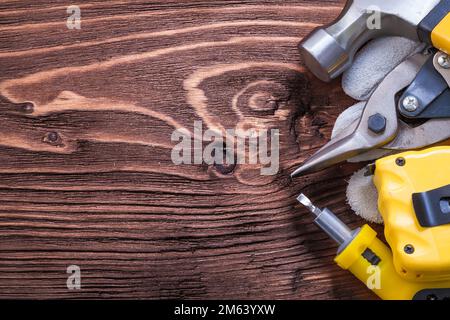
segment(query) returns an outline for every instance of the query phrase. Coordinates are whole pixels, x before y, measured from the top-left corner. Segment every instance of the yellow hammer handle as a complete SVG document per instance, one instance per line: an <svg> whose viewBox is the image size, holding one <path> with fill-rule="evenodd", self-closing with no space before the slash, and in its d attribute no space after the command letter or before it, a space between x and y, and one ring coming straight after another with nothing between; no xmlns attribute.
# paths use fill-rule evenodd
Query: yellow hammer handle
<svg viewBox="0 0 450 320"><path fill-rule="evenodd" d="M450 13L448 13L443 20L441 20L433 30L431 34L431 39L434 47L435 47L444 52L448 54L450 54Z"/></svg>

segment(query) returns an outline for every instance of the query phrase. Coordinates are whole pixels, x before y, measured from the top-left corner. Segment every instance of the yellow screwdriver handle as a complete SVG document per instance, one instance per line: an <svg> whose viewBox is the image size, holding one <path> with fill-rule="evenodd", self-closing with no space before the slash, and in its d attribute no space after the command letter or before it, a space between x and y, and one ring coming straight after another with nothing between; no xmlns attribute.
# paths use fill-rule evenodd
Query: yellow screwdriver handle
<svg viewBox="0 0 450 320"><path fill-rule="evenodd" d="M450 281L427 281L423 282L415 281L410 281L400 276L395 269L391 251L388 246L378 239L375 231L370 226L364 225L351 243L341 252L335 257L335 262L342 268L349 271L354 275L378 296L384 300L411 300L415 298L420 299L420 293L426 290L439 289L446 289L450 288ZM363 253L368 249L379 258L378 264L372 265L368 260L363 257Z"/></svg>

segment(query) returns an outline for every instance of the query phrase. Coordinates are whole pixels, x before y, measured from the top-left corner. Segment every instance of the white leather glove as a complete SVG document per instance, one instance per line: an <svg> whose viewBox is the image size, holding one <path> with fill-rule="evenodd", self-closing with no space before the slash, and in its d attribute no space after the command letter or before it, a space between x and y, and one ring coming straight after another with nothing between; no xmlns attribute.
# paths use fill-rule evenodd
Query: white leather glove
<svg viewBox="0 0 450 320"><path fill-rule="evenodd" d="M345 110L337 119L332 133L332 137L338 135L342 129L361 117L366 102L382 80L398 65L412 55L425 49L425 45L410 40L405 38L395 37L387 37L374 40L367 44L356 56L352 67L343 74L342 85L345 92L354 99L362 101ZM384 222L378 210L378 196L376 188L372 181L372 177L365 177L364 174L365 169L358 171L351 177L347 190L347 201L355 213L370 222L380 223ZM356 157L349 160L349 162L357 162L375 160L390 154L390 151L377 149Z"/></svg>

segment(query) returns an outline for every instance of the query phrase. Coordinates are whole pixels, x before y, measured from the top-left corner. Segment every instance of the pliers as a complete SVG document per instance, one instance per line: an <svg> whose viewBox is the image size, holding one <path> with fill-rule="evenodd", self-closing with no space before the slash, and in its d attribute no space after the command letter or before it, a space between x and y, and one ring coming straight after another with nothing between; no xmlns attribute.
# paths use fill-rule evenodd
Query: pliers
<svg viewBox="0 0 450 320"><path fill-rule="evenodd" d="M351 124L317 152L292 174L292 177L323 169L374 149L378 148L401 151L421 148L439 143L450 138L450 59L448 55L442 52L429 49L424 52L414 55L399 65L381 82L368 101L360 118Z"/></svg>

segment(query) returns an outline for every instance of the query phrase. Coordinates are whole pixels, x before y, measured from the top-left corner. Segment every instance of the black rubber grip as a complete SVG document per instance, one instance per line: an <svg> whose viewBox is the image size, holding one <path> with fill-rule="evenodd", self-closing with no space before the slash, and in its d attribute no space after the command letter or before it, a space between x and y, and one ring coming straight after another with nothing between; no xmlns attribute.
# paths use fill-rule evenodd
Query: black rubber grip
<svg viewBox="0 0 450 320"><path fill-rule="evenodd" d="M375 266L378 265L381 261L381 260L371 249L367 248L363 253L362 255L370 264Z"/></svg>
<svg viewBox="0 0 450 320"><path fill-rule="evenodd" d="M426 43L432 45L431 33L435 28L447 15L450 11L450 0L442 0L421 22L418 27L418 34L421 41Z"/></svg>

